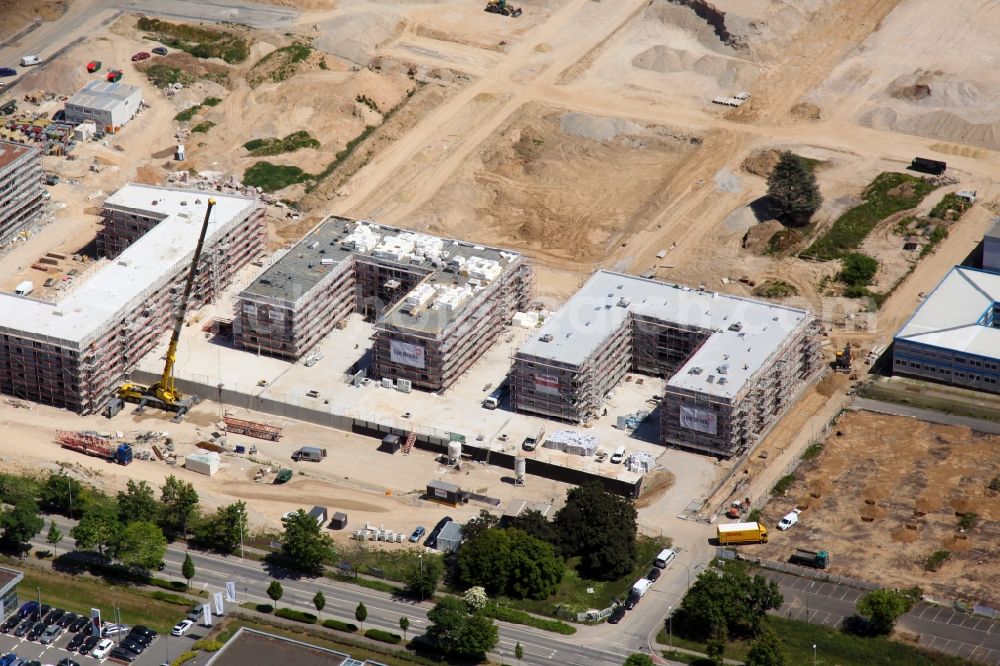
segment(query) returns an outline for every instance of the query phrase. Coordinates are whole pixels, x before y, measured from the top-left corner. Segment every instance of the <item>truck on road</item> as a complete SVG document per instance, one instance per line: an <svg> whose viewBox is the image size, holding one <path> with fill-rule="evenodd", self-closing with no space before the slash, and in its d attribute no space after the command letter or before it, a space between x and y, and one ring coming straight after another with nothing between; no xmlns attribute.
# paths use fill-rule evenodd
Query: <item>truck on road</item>
<svg viewBox="0 0 1000 666"><path fill-rule="evenodd" d="M717 526L717 539L719 545L734 545L756 543L766 543L768 540L768 534L767 529L761 522L743 522L737 523L721 524Z"/></svg>
<svg viewBox="0 0 1000 666"><path fill-rule="evenodd" d="M792 563L819 569L824 569L828 566L830 557L828 551L824 550L816 551L805 549L797 548L792 554L789 560Z"/></svg>
<svg viewBox="0 0 1000 666"><path fill-rule="evenodd" d="M125 443L116 443L95 434L59 431L57 435L57 440L62 447L123 465L131 464L133 457L133 451L130 445Z"/></svg>

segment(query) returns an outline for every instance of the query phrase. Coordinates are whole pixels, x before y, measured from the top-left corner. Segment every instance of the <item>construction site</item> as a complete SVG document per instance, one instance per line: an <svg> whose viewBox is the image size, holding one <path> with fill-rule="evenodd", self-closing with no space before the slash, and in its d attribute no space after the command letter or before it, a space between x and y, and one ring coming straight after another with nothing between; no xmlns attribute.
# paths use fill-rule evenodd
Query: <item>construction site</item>
<svg viewBox="0 0 1000 666"><path fill-rule="evenodd" d="M238 295L233 325L235 346L247 350L297 361L333 329L346 324L345 317L356 312L376 323L372 360L372 377L404 382L404 386L433 391L445 391L491 346L518 311L528 310L533 292L532 265L518 253L342 218L328 218Z"/></svg>
<svg viewBox="0 0 1000 666"><path fill-rule="evenodd" d="M107 253L102 260L92 263L86 273L74 275L70 285L50 299L37 298L29 293L0 293L4 353L0 367L0 392L84 414L97 412L113 397L117 385L169 327L175 315L187 268L193 258L197 236L193 233L206 202L199 192L128 184L105 200L97 245ZM254 199L219 194L219 210L208 230L207 250L199 259L199 276L192 295L193 303L211 301L229 282L234 272L261 252L263 241L259 207ZM44 269L58 268L59 257L51 257Z"/></svg>
<svg viewBox="0 0 1000 666"><path fill-rule="evenodd" d="M512 406L516 410L574 422L586 422L600 413L605 398L629 371L667 378L659 408L659 443L726 457L742 453L779 418L819 367L819 331L812 316L806 311L603 271L592 277L555 316L548 320L534 339L517 351L511 375Z"/></svg>

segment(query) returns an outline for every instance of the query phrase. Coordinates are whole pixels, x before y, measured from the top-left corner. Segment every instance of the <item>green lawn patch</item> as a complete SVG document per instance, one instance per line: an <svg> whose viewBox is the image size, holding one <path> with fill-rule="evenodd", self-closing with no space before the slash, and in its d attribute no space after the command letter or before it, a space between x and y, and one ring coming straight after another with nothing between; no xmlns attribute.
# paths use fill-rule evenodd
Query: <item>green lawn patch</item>
<svg viewBox="0 0 1000 666"><path fill-rule="evenodd" d="M927 560L925 564L925 569L928 571L934 572L938 571L943 564L950 556L950 552L946 550L940 550L933 553Z"/></svg>
<svg viewBox="0 0 1000 666"><path fill-rule="evenodd" d="M106 582L85 576L69 576L49 571L42 572L24 568L24 579L19 588L24 598L35 598L37 588L44 603L88 616L91 608L100 607L107 617L111 616L113 600L119 606L122 621L130 625L143 624L163 633L170 630L182 615L175 604L157 599L135 587L119 585L110 588Z"/></svg>
<svg viewBox="0 0 1000 666"><path fill-rule="evenodd" d="M233 32L190 25L170 23L156 18L142 17L137 24L138 29L151 32L154 38L166 45L186 52L198 58L220 58L231 65L245 61L249 54L249 46L243 38Z"/></svg>
<svg viewBox="0 0 1000 666"><path fill-rule="evenodd" d="M813 644L816 644L817 663L842 666L894 666L901 663L910 666L971 666L972 662L926 650L904 643L881 637L860 637L823 626L791 620L772 615L767 619L783 643L786 664L813 664ZM749 649L749 641L732 638L727 644L725 655L729 659L744 660ZM705 645L679 636L674 632L672 644L676 647L704 652ZM667 632L661 632L656 639L663 645L668 645Z"/></svg>
<svg viewBox="0 0 1000 666"><path fill-rule="evenodd" d="M756 296L764 298L783 298L798 295L798 291L795 286L787 282L780 280L767 280L754 288L753 292Z"/></svg>
<svg viewBox="0 0 1000 666"><path fill-rule="evenodd" d="M827 260L837 259L859 246L880 221L895 213L916 207L936 186L924 180L902 173L886 172L879 175L863 192L863 203L847 211L836 220L830 229L803 252L801 256Z"/></svg>
<svg viewBox="0 0 1000 666"><path fill-rule="evenodd" d="M771 491L771 495L783 495L792 485L795 482L796 478L794 474L790 474L780 478Z"/></svg>
<svg viewBox="0 0 1000 666"><path fill-rule="evenodd" d="M214 107L218 105L222 102L222 99L215 97L208 97L201 103L205 106Z"/></svg>
<svg viewBox="0 0 1000 666"><path fill-rule="evenodd" d="M633 583L647 573L656 554L668 545L664 540L640 536L637 540L638 557L632 571L616 581L594 581L581 578L576 569L578 561L575 557L568 561L564 577L555 594L547 599L539 600L523 599L504 601L509 607L543 615L553 615L558 607L574 613L594 609L601 609L609 607L615 599L625 599ZM593 593L587 592L588 588L593 589Z"/></svg>
<svg viewBox="0 0 1000 666"><path fill-rule="evenodd" d="M320 148L320 142L312 137L308 131L302 130L290 134L283 138L270 137L248 141L244 146L249 152L250 156L259 157L275 155L291 152L304 148Z"/></svg>
<svg viewBox="0 0 1000 666"><path fill-rule="evenodd" d="M179 122L186 122L192 120L201 108L201 105L197 104L182 111L175 115L175 120Z"/></svg>
<svg viewBox="0 0 1000 666"><path fill-rule="evenodd" d="M487 605L484 611L487 615L501 621L529 626L543 630L568 635L576 633L576 628L568 623L557 620L543 618L517 609L492 603Z"/></svg>
<svg viewBox="0 0 1000 666"><path fill-rule="evenodd" d="M273 192L295 184L302 183L314 178L312 175L295 166L276 165L265 161L259 161L245 171L243 181L245 185L259 187L266 192Z"/></svg>
<svg viewBox="0 0 1000 666"><path fill-rule="evenodd" d="M160 63L154 63L142 68L142 72L144 73L151 83L159 88L165 88L175 83L179 83L185 85L191 84L197 80L193 75L181 69L172 67L166 64Z"/></svg>
<svg viewBox="0 0 1000 666"><path fill-rule="evenodd" d="M158 590L149 594L150 598L179 606L188 607L197 602L189 598L174 594Z"/></svg>
<svg viewBox="0 0 1000 666"><path fill-rule="evenodd" d="M381 580L373 580L368 578L362 577L345 576L337 573L328 571L325 575L332 579L340 581L349 582L364 587L375 590L392 594L403 594L405 590L401 587Z"/></svg>
<svg viewBox="0 0 1000 666"><path fill-rule="evenodd" d="M283 81L294 75L298 68L297 64L304 61L312 54L312 48L306 44L297 42L292 44L279 48L264 56L254 64L246 79L250 87L255 87L266 81L277 82Z"/></svg>

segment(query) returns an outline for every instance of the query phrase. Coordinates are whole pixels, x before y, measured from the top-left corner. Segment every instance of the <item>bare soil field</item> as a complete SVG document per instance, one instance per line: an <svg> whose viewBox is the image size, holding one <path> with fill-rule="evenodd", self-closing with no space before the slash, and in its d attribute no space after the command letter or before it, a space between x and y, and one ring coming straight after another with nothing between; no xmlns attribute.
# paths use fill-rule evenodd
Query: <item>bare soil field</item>
<svg viewBox="0 0 1000 666"><path fill-rule="evenodd" d="M0 17L4 17L0 24L0 40L8 38L27 28L36 18L42 21L49 21L54 20L61 16L66 10L69 0L44 0L40 1L16 0L0 0Z"/></svg>
<svg viewBox="0 0 1000 666"><path fill-rule="evenodd" d="M830 550L831 572L897 587L919 586L926 595L994 605L1000 603L1000 569L993 555L1000 532L1000 493L988 487L1000 473L1000 465L995 454L1000 437L979 434L962 427L931 424L913 419L851 411L838 418L818 457L799 466L797 480L785 496L773 499L764 510L763 521L772 526L794 506L803 509L799 524L786 532L774 531L770 543L754 548L754 555L785 561L795 547ZM940 550L950 553L938 571L926 570L927 559ZM974 528L960 528L961 515L969 512L977 515Z"/></svg>
<svg viewBox="0 0 1000 666"><path fill-rule="evenodd" d="M415 213L415 223L425 222L430 232L529 251L534 257L579 262L581 267L603 260L611 247L628 237L635 226L642 225L663 205L670 181L698 149L699 138L659 126L643 125L623 119L593 116L537 105L527 105L477 152L427 206Z"/></svg>
<svg viewBox="0 0 1000 666"><path fill-rule="evenodd" d="M998 76L994 68L982 65L1000 56L1000 5L972 0L956 0L945 7L933 0L909 0L900 3L874 32L834 69L820 86L804 96L802 100L818 105L826 114L878 129L907 133L993 149L1000 149Z"/></svg>

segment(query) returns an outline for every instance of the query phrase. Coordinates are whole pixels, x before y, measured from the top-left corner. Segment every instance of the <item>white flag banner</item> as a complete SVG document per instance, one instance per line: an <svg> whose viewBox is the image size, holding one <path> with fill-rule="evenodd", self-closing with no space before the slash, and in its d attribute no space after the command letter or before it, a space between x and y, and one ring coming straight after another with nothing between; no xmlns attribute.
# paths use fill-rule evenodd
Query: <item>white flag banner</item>
<svg viewBox="0 0 1000 666"><path fill-rule="evenodd" d="M223 597L223 592L214 592L213 594L214 610L215 614L221 616L224 610Z"/></svg>
<svg viewBox="0 0 1000 666"><path fill-rule="evenodd" d="M202 611L203 625L207 627L212 627L212 617L211 608L210 604L203 604Z"/></svg>
<svg viewBox="0 0 1000 666"><path fill-rule="evenodd" d="M236 603L236 587L235 582L227 582L225 585L225 601L231 603Z"/></svg>

